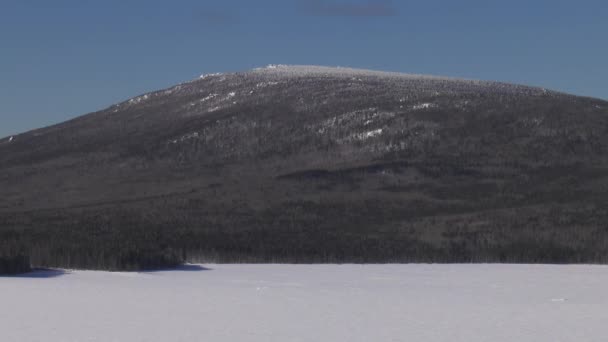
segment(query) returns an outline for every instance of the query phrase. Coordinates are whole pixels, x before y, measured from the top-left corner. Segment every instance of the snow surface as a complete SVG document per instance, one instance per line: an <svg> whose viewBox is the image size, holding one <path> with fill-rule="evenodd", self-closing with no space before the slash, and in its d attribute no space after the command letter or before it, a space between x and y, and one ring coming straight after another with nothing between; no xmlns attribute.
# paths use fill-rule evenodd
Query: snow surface
<svg viewBox="0 0 608 342"><path fill-rule="evenodd" d="M376 129L374 130L362 133L358 133L346 139L347 140L364 140L378 136L382 134L383 130L384 129Z"/></svg>
<svg viewBox="0 0 608 342"><path fill-rule="evenodd" d="M256 68L251 71L254 73L262 73L279 74L285 76L301 77L302 76L329 76L348 77L355 80L362 76L372 77L386 77L401 78L416 79L439 80L458 80L454 78L434 76L430 75L410 74L394 72L377 71L373 70L359 69L344 67L333 67L309 65L269 65L264 68Z"/></svg>
<svg viewBox="0 0 608 342"><path fill-rule="evenodd" d="M494 341L605 341L608 334L608 266L482 265L208 265L209 271L193 265L178 270L147 273L117 273L78 271L66 273L40 272L21 277L0 277L0 328L2 341L220 341Z"/></svg>
<svg viewBox="0 0 608 342"><path fill-rule="evenodd" d="M218 96L220 94L212 93L207 96L203 98L198 102L201 102L202 103L214 98Z"/></svg>
<svg viewBox="0 0 608 342"><path fill-rule="evenodd" d="M129 104L137 104L141 103L141 102L149 99L150 98L150 94L147 94L133 98L129 100L128 101Z"/></svg>
<svg viewBox="0 0 608 342"><path fill-rule="evenodd" d="M436 107L436 105L431 103L421 103L423 104L414 105L413 108L414 110L427 109Z"/></svg>
<svg viewBox="0 0 608 342"><path fill-rule="evenodd" d="M221 73L211 73L209 74L203 74L198 77L201 79L206 79L212 77L220 76L224 75Z"/></svg>

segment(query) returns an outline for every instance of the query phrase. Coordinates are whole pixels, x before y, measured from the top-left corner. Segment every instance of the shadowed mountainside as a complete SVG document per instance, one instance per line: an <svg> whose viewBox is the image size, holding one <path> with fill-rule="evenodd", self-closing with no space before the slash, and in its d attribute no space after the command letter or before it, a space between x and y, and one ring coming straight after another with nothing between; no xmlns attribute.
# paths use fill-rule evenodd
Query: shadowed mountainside
<svg viewBox="0 0 608 342"><path fill-rule="evenodd" d="M113 269L129 269L172 266L182 260L216 262L608 262L608 102L530 87L490 82L335 68L295 66L271 66L242 73L206 75L196 80L142 96L66 122L0 140L0 250L26 251L35 266Z"/></svg>

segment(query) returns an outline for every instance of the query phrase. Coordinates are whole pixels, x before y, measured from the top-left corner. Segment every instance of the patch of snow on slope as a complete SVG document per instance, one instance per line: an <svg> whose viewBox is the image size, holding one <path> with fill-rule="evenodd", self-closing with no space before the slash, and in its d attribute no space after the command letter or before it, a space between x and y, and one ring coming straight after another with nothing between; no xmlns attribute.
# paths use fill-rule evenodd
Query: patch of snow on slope
<svg viewBox="0 0 608 342"><path fill-rule="evenodd" d="M141 103L141 102L149 99L149 95L147 94L142 96L141 96L128 100L129 104L137 104Z"/></svg>
<svg viewBox="0 0 608 342"><path fill-rule="evenodd" d="M279 82L261 82L257 84L256 83L256 88L266 88L264 87L274 86L279 84Z"/></svg>
<svg viewBox="0 0 608 342"><path fill-rule="evenodd" d="M205 79L218 76L222 76L224 74L220 73L211 73L209 74L203 74L199 76L199 79Z"/></svg>
<svg viewBox="0 0 608 342"><path fill-rule="evenodd" d="M376 129L370 131L359 133L354 134L347 137L343 139L339 139L339 142L344 143L344 142L355 141L364 141L371 138L379 136L383 133L383 129Z"/></svg>
<svg viewBox="0 0 608 342"><path fill-rule="evenodd" d="M383 133L383 129L378 129L374 130L358 134L355 137L359 140L363 140L377 136L381 135Z"/></svg>
<svg viewBox="0 0 608 342"><path fill-rule="evenodd" d="M203 103L216 97L220 95L219 94L213 93L212 93L207 96L203 98L198 102Z"/></svg>
<svg viewBox="0 0 608 342"><path fill-rule="evenodd" d="M3 341L35 342L94 341L212 341L216 342L235 341L341 341L358 342L381 341L460 341L475 342L604 341L608 333L608 295L604 287L608 280L608 267L580 265L555 266L543 265L410 265L207 265L208 271L191 265L185 270L123 274L104 272L75 271L61 276L0 277L0 325Z"/></svg>
<svg viewBox="0 0 608 342"><path fill-rule="evenodd" d="M439 107L435 104L431 103L420 103L422 104L415 105L411 108L414 110L418 110L434 108Z"/></svg>
<svg viewBox="0 0 608 342"><path fill-rule="evenodd" d="M252 70L259 70L257 71L264 70L272 70L287 67L287 65L279 64L270 64L265 67L255 68Z"/></svg>
<svg viewBox="0 0 608 342"><path fill-rule="evenodd" d="M366 126L377 121L378 119L383 120L390 118L395 117L395 113L393 112L384 112L376 111L370 116L365 116L368 118L364 123L365 127Z"/></svg>
<svg viewBox="0 0 608 342"><path fill-rule="evenodd" d="M187 140L194 139L198 139L200 136L199 132L193 132L184 135L177 139L171 140L170 143L176 144L179 142L183 142Z"/></svg>
<svg viewBox="0 0 608 342"><path fill-rule="evenodd" d="M171 88L164 91L163 93L164 95L168 95L173 94L173 93L182 89L182 85L178 85L176 86Z"/></svg>
<svg viewBox="0 0 608 342"><path fill-rule="evenodd" d="M271 65L264 68L257 68L253 69L253 72L262 73L270 73L296 77L309 76L334 76L354 78L365 77L388 77L399 78L418 79L441 80L458 80L452 78L432 76L428 75L407 74L403 73L377 71L344 67L330 67L322 66L300 65Z"/></svg>
<svg viewBox="0 0 608 342"><path fill-rule="evenodd" d="M215 106L207 110L208 113L217 111L225 107L226 105L227 104L222 105L222 103L224 103L234 98L237 94L236 92L230 92L225 96L217 101L215 101ZM199 102L205 102L217 97L220 95L214 93L200 100L202 101ZM229 101L228 105L232 104L233 105L237 104L237 101Z"/></svg>
<svg viewBox="0 0 608 342"><path fill-rule="evenodd" d="M522 126L527 127L525 128L537 127L542 125L544 121L544 117L533 117L529 118L523 118L518 120L518 122L520 122Z"/></svg>
<svg viewBox="0 0 608 342"><path fill-rule="evenodd" d="M355 128L360 125L367 126L374 123L380 125L388 119L396 116L396 112L378 111L377 108L367 108L346 113L326 119L317 125L311 125L307 127L314 130L319 134L324 134L330 131L339 131L348 129L347 127ZM354 136L346 139L354 139Z"/></svg>
<svg viewBox="0 0 608 342"><path fill-rule="evenodd" d="M320 123L320 127L316 130L320 134L322 134L329 130L347 123L351 122L355 122L358 118L362 118L369 114L373 116L377 108L367 108L367 109L352 111L354 112L349 112L333 117L327 119Z"/></svg>

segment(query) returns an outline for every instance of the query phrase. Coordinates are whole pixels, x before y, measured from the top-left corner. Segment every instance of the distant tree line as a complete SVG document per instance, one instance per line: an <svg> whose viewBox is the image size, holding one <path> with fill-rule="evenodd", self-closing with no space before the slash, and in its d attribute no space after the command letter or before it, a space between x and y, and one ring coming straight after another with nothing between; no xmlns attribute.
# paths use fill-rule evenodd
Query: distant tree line
<svg viewBox="0 0 608 342"><path fill-rule="evenodd" d="M600 204L586 205L568 203L549 206L528 206L508 209L487 207L481 211L465 206L442 205L416 200L397 202L382 200L359 200L354 196L348 203L327 200L286 202L271 208L259 210L243 207L229 212L214 212L218 208L207 202L209 210L183 207L162 218L154 215L154 202L146 215L120 207L95 210L64 212L60 215L27 215L32 222L25 229L19 228L20 222L12 222L17 229L0 231L2 254L19 249L20 254L4 260L3 273L14 272L27 263L28 256L33 266L109 270L141 270L173 267L183 262L214 263L464 263L476 262L541 263L608 263L608 233L606 226L608 215Z"/></svg>
<svg viewBox="0 0 608 342"><path fill-rule="evenodd" d="M22 255L17 256L0 256L0 275L11 275L29 272L31 268L29 257Z"/></svg>

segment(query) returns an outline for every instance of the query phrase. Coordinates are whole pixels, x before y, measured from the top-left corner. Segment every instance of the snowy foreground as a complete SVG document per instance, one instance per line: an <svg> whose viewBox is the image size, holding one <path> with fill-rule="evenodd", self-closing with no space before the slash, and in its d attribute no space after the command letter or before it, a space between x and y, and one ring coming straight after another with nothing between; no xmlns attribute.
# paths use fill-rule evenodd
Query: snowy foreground
<svg viewBox="0 0 608 342"><path fill-rule="evenodd" d="M49 271L33 273L26 277L0 277L0 329L2 341L343 341L604 341L608 336L608 267L595 266L472 265L209 265L207 270L199 266L187 266L179 270L148 273L114 273L77 271L65 273Z"/></svg>

